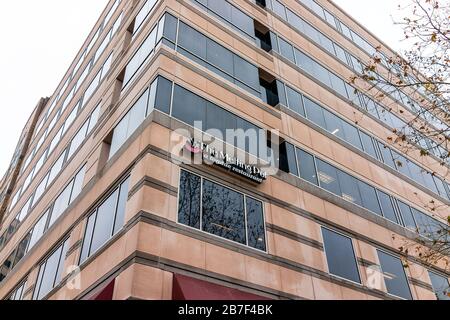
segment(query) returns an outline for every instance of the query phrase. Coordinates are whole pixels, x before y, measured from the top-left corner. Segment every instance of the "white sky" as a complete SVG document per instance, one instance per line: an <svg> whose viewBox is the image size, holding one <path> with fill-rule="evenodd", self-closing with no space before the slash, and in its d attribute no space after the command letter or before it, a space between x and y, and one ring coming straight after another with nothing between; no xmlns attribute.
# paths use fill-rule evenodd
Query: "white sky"
<svg viewBox="0 0 450 320"><path fill-rule="evenodd" d="M108 1L104 0L26 0L24 1L4 1L0 14L0 38L2 42L0 54L0 179L7 169L21 132L33 109L42 96L51 96L91 30ZM394 32L391 14L397 11L398 0L335 0L335 2L394 49L398 50L402 47L400 41L402 34L398 27Z"/></svg>

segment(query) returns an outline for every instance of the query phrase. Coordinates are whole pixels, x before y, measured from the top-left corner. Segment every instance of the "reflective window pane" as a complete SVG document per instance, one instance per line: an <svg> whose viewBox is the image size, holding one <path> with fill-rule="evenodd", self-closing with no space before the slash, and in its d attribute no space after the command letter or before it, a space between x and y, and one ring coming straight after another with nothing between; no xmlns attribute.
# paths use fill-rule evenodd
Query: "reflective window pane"
<svg viewBox="0 0 450 320"><path fill-rule="evenodd" d="M429 271L429 275L432 283L433 289L435 293L438 300L450 300L450 284L448 278L439 275L433 272Z"/></svg>
<svg viewBox="0 0 450 320"><path fill-rule="evenodd" d="M401 260L397 258L378 250L377 249L380 263L388 293L408 300L412 300L412 298L409 286L403 266Z"/></svg>
<svg viewBox="0 0 450 320"><path fill-rule="evenodd" d="M321 160L317 158L317 164L318 174L320 185L323 188L336 195L340 196L342 195L338 179L337 169Z"/></svg>
<svg viewBox="0 0 450 320"><path fill-rule="evenodd" d="M203 224L202 229L207 232L242 244L246 244L244 207L244 199L243 195L224 187L220 186L209 181L205 180L203 183L203 196L202 200L203 212Z"/></svg>
<svg viewBox="0 0 450 320"><path fill-rule="evenodd" d="M349 238L322 227L322 231L325 249L329 272L332 274L357 283L361 283L356 258L353 247L352 240Z"/></svg>
<svg viewBox="0 0 450 320"><path fill-rule="evenodd" d="M300 172L300 177L305 180L315 185L318 185L318 181L315 163L314 158L312 155L302 150L297 148L297 154L298 164Z"/></svg>
<svg viewBox="0 0 450 320"><path fill-rule="evenodd" d="M248 242L248 246L264 251L266 250L266 244L264 222L263 206L262 202L247 197L246 200L247 224Z"/></svg>
<svg viewBox="0 0 450 320"><path fill-rule="evenodd" d="M390 196L385 193L378 190L378 195L380 203L382 208L383 216L389 220L395 223L398 223L398 219L397 219L396 215L391 198Z"/></svg>

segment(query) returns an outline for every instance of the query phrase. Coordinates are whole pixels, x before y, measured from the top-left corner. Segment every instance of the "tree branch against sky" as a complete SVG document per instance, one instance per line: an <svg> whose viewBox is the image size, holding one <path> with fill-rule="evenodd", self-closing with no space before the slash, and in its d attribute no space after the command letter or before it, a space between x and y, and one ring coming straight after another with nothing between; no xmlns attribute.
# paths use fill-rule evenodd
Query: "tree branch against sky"
<svg viewBox="0 0 450 320"><path fill-rule="evenodd" d="M398 12L402 17L395 20L394 25L403 29L403 42L407 44L406 49L396 54L388 54L380 44L375 55L365 62L363 73L352 76L351 81L360 87L365 88L381 102L406 120L406 125L402 128L393 129L392 134L388 139L393 144L406 153L419 150L422 157L433 156L448 173L450 164L450 60L450 2L437 0L409 0L398 5ZM429 232L425 237L418 239L416 243L408 243L398 249L404 253L414 253L422 259L432 264L444 261L449 269L450 243L450 208L446 206L442 212L449 212L442 219L448 220L441 225L428 225ZM450 173L444 179L450 181ZM436 156L437 149L440 155ZM435 203L431 198L430 203Z"/></svg>

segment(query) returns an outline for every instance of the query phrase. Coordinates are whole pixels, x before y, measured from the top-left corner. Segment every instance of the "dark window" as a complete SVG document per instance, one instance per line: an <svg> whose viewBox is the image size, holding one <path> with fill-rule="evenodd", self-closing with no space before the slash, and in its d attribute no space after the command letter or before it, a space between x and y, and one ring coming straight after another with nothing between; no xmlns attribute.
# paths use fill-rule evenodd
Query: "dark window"
<svg viewBox="0 0 450 320"><path fill-rule="evenodd" d="M284 172L291 173L294 175L298 176L298 170L296 161L295 148L292 144L285 142L283 142L280 146L280 169L284 171Z"/></svg>
<svg viewBox="0 0 450 320"><path fill-rule="evenodd" d="M359 191L358 184L358 180L355 178L344 172L340 170L338 170L338 177L341 190L342 194L342 197L346 200L359 205L362 205L362 199Z"/></svg>
<svg viewBox="0 0 450 320"><path fill-rule="evenodd" d="M201 230L220 237L264 251L266 250L266 241L264 221L263 206L262 202L256 200L245 196L240 193L195 175L181 170L178 222Z"/></svg>
<svg viewBox="0 0 450 320"><path fill-rule="evenodd" d="M157 87L154 108L163 112L167 114L170 114L170 110L172 95L172 82L162 77L158 77L157 82Z"/></svg>
<svg viewBox="0 0 450 320"><path fill-rule="evenodd" d="M419 233L425 237L429 238L433 240L442 240L443 230L448 229L442 225L438 221L424 213L421 212L414 208L411 208L416 222Z"/></svg>
<svg viewBox="0 0 450 320"><path fill-rule="evenodd" d="M378 195L382 209L383 215L384 217L393 222L398 223L398 221L393 205L391 197L385 193L378 190Z"/></svg>
<svg viewBox="0 0 450 320"><path fill-rule="evenodd" d="M295 112L303 116L305 116L302 95L288 86L286 86L286 88L288 103L289 108Z"/></svg>
<svg viewBox="0 0 450 320"><path fill-rule="evenodd" d="M124 223L126 203L128 197L129 177L100 205L88 219L82 248L82 252L80 260L82 262L98 250L115 234L123 227Z"/></svg>
<svg viewBox="0 0 450 320"><path fill-rule="evenodd" d="M31 231L18 245L16 254L12 267L13 269L20 261L25 255L28 251L28 246L30 242L31 236Z"/></svg>
<svg viewBox="0 0 450 320"><path fill-rule="evenodd" d="M429 275L432 283L433 289L435 293L438 300L450 300L450 285L447 277L444 277L437 274L429 271Z"/></svg>
<svg viewBox="0 0 450 320"><path fill-rule="evenodd" d="M244 219L244 199L242 195L227 188L220 186L208 181L204 181L203 186L203 221L203 230L209 233L237 242L243 244L247 243L246 242Z"/></svg>
<svg viewBox="0 0 450 320"><path fill-rule="evenodd" d="M204 35L190 27L184 23L180 21L178 40L178 44L191 53L205 60L207 56L207 39Z"/></svg>
<svg viewBox="0 0 450 320"><path fill-rule="evenodd" d="M208 2L208 6L211 11L215 13L222 18L228 21L232 21L232 14L231 5L226 1L219 1L209 0Z"/></svg>
<svg viewBox="0 0 450 320"><path fill-rule="evenodd" d="M375 188L362 181L358 181L358 185L360 192L362 200L362 206L367 209L378 215L382 216L380 205L377 196Z"/></svg>
<svg viewBox="0 0 450 320"><path fill-rule="evenodd" d="M201 199L201 178L185 171L181 171L180 184L180 193L179 200L178 219L179 223L198 229L200 229Z"/></svg>
<svg viewBox="0 0 450 320"><path fill-rule="evenodd" d="M364 147L364 151L370 155L374 158L377 159L377 155L375 147L373 143L373 141L372 137L361 131L360 130L360 134L362 142Z"/></svg>
<svg viewBox="0 0 450 320"><path fill-rule="evenodd" d="M350 144L361 150L363 149L362 146L361 140L359 134L359 130L354 126L350 124L345 121L343 121L342 126L343 126L344 134L344 139Z"/></svg>
<svg viewBox="0 0 450 320"><path fill-rule="evenodd" d="M324 116L322 107L321 107L317 104L309 99L305 97L304 98L304 104L307 118L314 123L322 128L326 128Z"/></svg>
<svg viewBox="0 0 450 320"><path fill-rule="evenodd" d="M332 274L357 283L361 283L355 254L352 242L350 238L324 228L322 228L323 237L329 272Z"/></svg>
<svg viewBox="0 0 450 320"><path fill-rule="evenodd" d="M412 298L409 286L403 265L400 259L397 258L378 250L378 255L380 262L381 267L384 277L388 293L392 294L405 299L412 300Z"/></svg>
<svg viewBox="0 0 450 320"><path fill-rule="evenodd" d="M327 110L323 110L325 120L326 128L331 134L336 136L342 139L344 139L344 133L342 125L342 120Z"/></svg>
<svg viewBox="0 0 450 320"><path fill-rule="evenodd" d="M175 85L173 100L172 116L194 127L194 121L201 121L204 127L206 123L206 100L177 85Z"/></svg>
<svg viewBox="0 0 450 320"><path fill-rule="evenodd" d="M69 245L69 240L66 240L40 267L40 268L33 296L33 300L40 300L46 296L54 287L58 285L62 278L62 273L67 252Z"/></svg>
<svg viewBox="0 0 450 320"><path fill-rule="evenodd" d="M330 79L332 88L338 93L344 97L345 97L349 96L347 94L345 83L343 80L332 73L330 73Z"/></svg>
<svg viewBox="0 0 450 320"><path fill-rule="evenodd" d="M170 14L167 14L162 18L165 19L164 24L164 28L163 33L164 37L168 39L174 43L176 42L177 28L178 20Z"/></svg>
<svg viewBox="0 0 450 320"><path fill-rule="evenodd" d="M232 10L231 14L232 16L232 24L245 33L251 36L252 37L254 37L254 24L253 19L240 10L235 7L230 5ZM214 2L219 2L217 1L211 1Z"/></svg>
<svg viewBox="0 0 450 320"><path fill-rule="evenodd" d="M398 205L401 216L405 227L410 229L414 231L417 231L417 226L414 219L410 206L402 202L397 200Z"/></svg>
<svg viewBox="0 0 450 320"><path fill-rule="evenodd" d="M247 61L236 55L234 55L234 71L235 77L246 85L250 88L256 90L258 89L260 84L259 81L259 72L257 67Z"/></svg>
<svg viewBox="0 0 450 320"><path fill-rule="evenodd" d="M317 158L317 163L318 175L321 187L336 195L340 196L342 195L338 179L338 172L336 168L321 160Z"/></svg>
<svg viewBox="0 0 450 320"><path fill-rule="evenodd" d="M247 225L248 241L248 245L254 248L264 251L266 250L266 243L265 234L264 221L263 206L261 202L248 197L246 199Z"/></svg>
<svg viewBox="0 0 450 320"><path fill-rule="evenodd" d="M92 237L91 243L91 247L90 252L94 252L98 250L111 236L114 219L114 214L116 210L117 203L119 191L117 189L113 194L108 197L98 209L96 215L96 221Z"/></svg>
<svg viewBox="0 0 450 320"><path fill-rule="evenodd" d="M294 47L280 37L279 36L279 48L281 55L289 60L294 63L295 63L294 53L293 48Z"/></svg>
<svg viewBox="0 0 450 320"><path fill-rule="evenodd" d="M234 73L233 53L227 49L213 41L208 40L207 45L207 61L212 64L231 75L235 74Z"/></svg>
<svg viewBox="0 0 450 320"><path fill-rule="evenodd" d="M392 156L391 149L383 144L379 142L378 143L380 152L381 152L384 162L387 165L394 169L396 169L396 166Z"/></svg>
<svg viewBox="0 0 450 320"><path fill-rule="evenodd" d="M315 185L318 185L318 182L316 168L314 158L312 155L300 149L297 149L297 157L299 164L298 164L300 172L300 177L305 180Z"/></svg>

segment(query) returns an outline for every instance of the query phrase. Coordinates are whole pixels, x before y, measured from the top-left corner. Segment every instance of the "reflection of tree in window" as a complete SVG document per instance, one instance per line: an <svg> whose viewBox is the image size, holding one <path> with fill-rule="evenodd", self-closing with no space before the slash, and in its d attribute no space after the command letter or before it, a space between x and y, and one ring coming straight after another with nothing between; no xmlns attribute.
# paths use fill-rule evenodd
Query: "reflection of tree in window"
<svg viewBox="0 0 450 320"><path fill-rule="evenodd" d="M244 217L244 196L227 188L216 185L213 183L208 181L204 181L203 186L203 230L209 233L237 242L242 244L246 244Z"/></svg>
<svg viewBox="0 0 450 320"><path fill-rule="evenodd" d="M200 229L200 211L201 179L200 177L194 175L184 171L182 171L180 181L179 213L179 222L194 228Z"/></svg>
<svg viewBox="0 0 450 320"><path fill-rule="evenodd" d="M247 213L247 225L248 241L248 245L254 248L264 251L266 250L265 237L264 222L264 218L262 204L261 202L247 197L246 199Z"/></svg>

